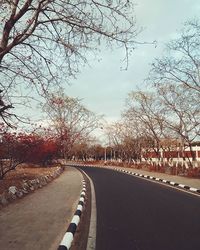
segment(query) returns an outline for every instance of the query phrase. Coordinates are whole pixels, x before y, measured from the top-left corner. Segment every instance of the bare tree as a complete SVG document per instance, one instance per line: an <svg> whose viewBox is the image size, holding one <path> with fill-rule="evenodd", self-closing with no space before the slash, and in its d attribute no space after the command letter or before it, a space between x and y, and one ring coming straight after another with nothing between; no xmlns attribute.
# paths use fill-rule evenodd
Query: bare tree
<svg viewBox="0 0 200 250"><path fill-rule="evenodd" d="M146 126L141 120L134 116L133 116L132 112L127 112L123 113L123 121L126 125L126 130L128 130L128 133L130 137L134 138L134 142L132 146L133 150L134 148L134 153L135 157L134 160L142 162L142 157L145 158L145 155L150 151L151 151L155 144L155 140L149 132L149 131L146 127Z"/></svg>
<svg viewBox="0 0 200 250"><path fill-rule="evenodd" d="M126 120L132 121L132 124L136 124L134 123L140 124L140 128L142 129L141 134L147 138L152 138L154 142L154 146L153 149L154 149L156 153L158 158L160 158L161 140L163 137L164 139L165 131L165 125L164 127L165 117L163 108L160 104L158 98L155 93L148 92L142 91L138 91L136 92L131 92L127 100L127 108L124 113L123 116L124 116Z"/></svg>
<svg viewBox="0 0 200 250"><path fill-rule="evenodd" d="M13 109L13 105L9 102L6 101L8 100L4 100L4 95L3 97L2 92L4 91L0 90L0 116L2 121L8 125L13 126L9 123L10 117L11 115L10 110Z"/></svg>
<svg viewBox="0 0 200 250"><path fill-rule="evenodd" d="M26 87L35 89L41 94L45 94L49 88L57 86L61 82L67 82L70 76L75 76L79 71L81 63L86 63L87 59L86 53L88 50L96 51L96 47L104 40L109 47L114 42L119 46L125 47L126 59L128 59L128 52L129 48L133 49L136 43L135 39L139 31L136 25L133 15L134 10L131 1L125 0L105 1L83 0L85 1L45 0L0 0L0 89L6 95L10 96L11 92L16 90L16 86L21 86L22 89ZM11 107L11 103L0 110L2 112Z"/></svg>
<svg viewBox="0 0 200 250"><path fill-rule="evenodd" d="M193 89L193 91L197 91L200 95L200 21L198 19L186 22L181 31L178 38L175 39L166 44L166 52L165 56L161 58L157 58L152 65L152 69L149 78L153 83L160 84L184 84L188 87Z"/></svg>
<svg viewBox="0 0 200 250"><path fill-rule="evenodd" d="M96 144L97 146L97 139L93 136L90 134L85 136L81 136L78 140L74 142L70 151L69 158L75 160L80 160L84 161L93 159L94 161L95 157L95 153L94 149Z"/></svg>
<svg viewBox="0 0 200 250"><path fill-rule="evenodd" d="M75 142L80 141L84 138L87 138L92 131L99 126L99 118L100 118L83 106L78 98L74 98L67 96L62 93L58 94L54 94L50 95L46 103L43 108L47 115L50 120L51 125L53 126L56 131L57 136L59 137L62 148L63 157L66 159Z"/></svg>
<svg viewBox="0 0 200 250"><path fill-rule="evenodd" d="M106 127L106 132L109 142L109 147L111 147L113 152L114 158L120 159L124 161L132 162L134 160L139 160L141 155L141 147L139 135L134 132L132 126L131 128L129 123L128 125L126 120L126 122L122 121L116 122Z"/></svg>
<svg viewBox="0 0 200 250"><path fill-rule="evenodd" d="M199 138L200 125L199 123L200 117L198 92L184 84L175 85L171 84L164 85L162 84L157 84L154 87L154 92L151 93L140 91L130 93L127 102L127 108L123 114L124 119L128 129L139 136L144 139L146 138L146 145L142 144L142 150L146 153L150 150L154 150L159 161L163 162L163 156L164 152L173 150L180 151L179 157L185 159L184 153L183 153L186 147L190 147L190 151L192 152L192 143ZM195 153L193 156L193 160L195 160Z"/></svg>
<svg viewBox="0 0 200 250"><path fill-rule="evenodd" d="M179 139L179 148L182 156L185 147L190 147L191 151L192 151L191 147L193 142L198 139L200 132L200 108L199 110L200 102L198 97L198 93L184 84L174 85L168 84L166 85L157 85L158 95L160 99L160 103L165 111L165 127L172 131L174 137ZM192 156L195 157L195 154Z"/></svg>
<svg viewBox="0 0 200 250"><path fill-rule="evenodd" d="M127 125L127 127L132 133L137 134L146 139L147 145L143 147L148 149L148 144L154 150L158 159L162 160L164 150L171 150L172 146L177 146L179 140L179 151L181 148L183 157L184 146L191 147L192 143L199 138L200 124L199 125L200 113L199 109L200 101L200 40L200 24L198 20L194 20L186 23L180 33L179 37L166 44L167 52L164 57L156 59L152 66L148 81L152 92L140 91L130 93L127 102L127 107L123 114L124 121Z"/></svg>

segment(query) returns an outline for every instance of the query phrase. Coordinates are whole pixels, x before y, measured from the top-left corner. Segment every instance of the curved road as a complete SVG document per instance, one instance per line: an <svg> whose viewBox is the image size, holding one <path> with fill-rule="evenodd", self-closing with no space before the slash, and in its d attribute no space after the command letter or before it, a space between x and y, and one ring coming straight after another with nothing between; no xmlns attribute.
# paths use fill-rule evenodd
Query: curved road
<svg viewBox="0 0 200 250"><path fill-rule="evenodd" d="M90 177L94 184L96 194L97 210L97 233L96 250L187 250L200 250L200 198L165 186L111 170L86 167L80 168L85 171Z"/></svg>

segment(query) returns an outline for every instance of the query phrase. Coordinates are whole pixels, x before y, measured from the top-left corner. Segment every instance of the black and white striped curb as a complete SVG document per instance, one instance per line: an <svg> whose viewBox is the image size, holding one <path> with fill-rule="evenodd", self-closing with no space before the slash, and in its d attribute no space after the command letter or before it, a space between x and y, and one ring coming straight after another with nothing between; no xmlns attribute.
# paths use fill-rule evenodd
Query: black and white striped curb
<svg viewBox="0 0 200 250"><path fill-rule="evenodd" d="M72 242L74 238L74 235L79 224L85 201L86 193L86 184L85 180L82 181L83 187L80 196L80 197L76 211L68 228L58 248L58 250L66 250L70 249Z"/></svg>
<svg viewBox="0 0 200 250"><path fill-rule="evenodd" d="M139 177L148 179L159 182L163 183L180 188L185 190L190 191L193 193L200 195L200 189L199 189L182 184L167 180L159 178L152 176L141 174L129 171L124 169L116 168L110 168L105 166L95 165L75 164L71 164L71 166L85 166L98 167L108 169L114 170L125 173Z"/></svg>
<svg viewBox="0 0 200 250"><path fill-rule="evenodd" d="M115 168L113 169L115 170L126 173L132 175L139 177L140 177L156 181L171 185L172 186L183 188L183 189L194 192L200 195L200 189L195 188L182 184L177 183L172 181L170 181L163 179L147 175L140 174L133 172L121 169Z"/></svg>

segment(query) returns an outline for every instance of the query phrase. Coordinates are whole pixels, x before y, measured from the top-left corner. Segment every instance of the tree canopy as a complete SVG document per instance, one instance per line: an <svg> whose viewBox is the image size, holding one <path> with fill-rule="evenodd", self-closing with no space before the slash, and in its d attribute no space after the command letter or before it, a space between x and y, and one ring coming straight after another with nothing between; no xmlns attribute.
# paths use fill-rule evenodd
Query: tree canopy
<svg viewBox="0 0 200 250"><path fill-rule="evenodd" d="M82 1L76 0L19 0L0 0L0 89L3 93L0 100L7 100L0 112L4 113L12 108L12 104L11 93L15 92L16 97L16 90L20 85L21 96L24 88L35 89L42 95L46 95L50 87L55 88L61 83L67 82L71 76L75 76L79 71L81 63L86 63L87 59L87 51L96 51L99 45L103 40L109 46L114 43L125 48L126 58L128 57L128 49L134 47L136 42L135 39L139 31L133 16L133 5L131 1L119 0L112 1L108 0L102 1L86 0ZM30 90L27 95L32 96Z"/></svg>

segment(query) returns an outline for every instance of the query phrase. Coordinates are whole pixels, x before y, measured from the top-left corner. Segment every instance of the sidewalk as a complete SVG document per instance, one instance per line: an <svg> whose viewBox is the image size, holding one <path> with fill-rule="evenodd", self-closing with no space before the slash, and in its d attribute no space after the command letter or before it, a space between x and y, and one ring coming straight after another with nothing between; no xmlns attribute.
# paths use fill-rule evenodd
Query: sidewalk
<svg viewBox="0 0 200 250"><path fill-rule="evenodd" d="M62 175L46 186L41 189L10 205L4 208L0 212L0 249L5 250L13 249L16 250L56 250L67 228L70 223L80 197L80 193L82 188L82 175L76 168L66 168L66 169Z"/></svg>
<svg viewBox="0 0 200 250"><path fill-rule="evenodd" d="M175 182L181 184L182 184L195 188L200 189L200 179L190 178L180 176L176 176L163 173L153 172L142 170L141 169L129 168L117 167L116 168L121 169L129 171L140 174L152 176L154 177L163 179ZM107 166L110 168L115 168L115 167L113 166Z"/></svg>

